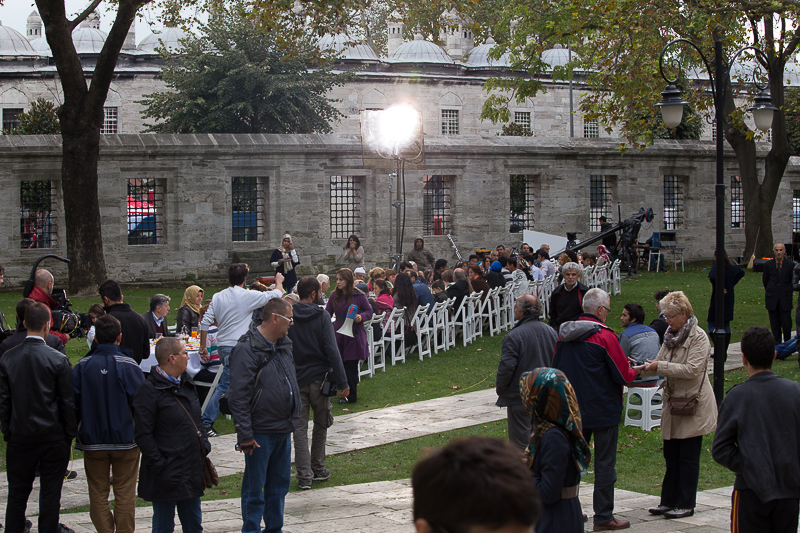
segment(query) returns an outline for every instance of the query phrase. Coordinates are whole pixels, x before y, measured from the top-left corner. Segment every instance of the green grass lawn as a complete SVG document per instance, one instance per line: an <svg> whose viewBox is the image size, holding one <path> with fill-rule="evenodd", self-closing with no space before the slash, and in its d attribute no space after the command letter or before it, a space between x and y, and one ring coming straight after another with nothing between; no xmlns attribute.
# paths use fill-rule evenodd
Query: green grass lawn
<svg viewBox="0 0 800 533"><path fill-rule="evenodd" d="M420 362L415 353L404 364L389 365L386 372L378 372L374 378L364 378L359 385L359 403L343 405L334 402L334 416L494 387L494 378L500 353L501 337L486 337L465 348L461 346ZM318 487L407 478L414 463L427 448L439 446L456 436L483 435L505 437L506 423L502 421L390 444L329 457L328 468L334 474L329 482L314 484ZM712 286L707 278L709 266L688 266L686 272L643 272L640 277L623 283L621 295L612 297L612 308L608 325L619 331L622 306L630 302L641 304L647 313L646 323L655 317L654 292L666 288L684 291L692 303L701 325L705 326ZM618 488L651 494L659 494L664 465L661 449L662 443L658 429L648 432L635 428L621 427L618 463ZM764 308L761 274L749 272L736 288L736 308L732 342L738 342L744 329L752 325L768 325L768 315ZM131 288L124 291L126 301L138 312L147 311L149 297L157 291L173 297L168 321L172 324L183 293L181 288ZM733 475L712 462L710 455L711 439L711 435L704 440L700 486L700 490L733 484ZM225 476L223 485L207 492L206 499L237 497L241 476ZM774 369L785 377L798 380L797 355L776 364ZM0 293L0 309L10 318L19 293ZM74 363L87 351L83 340L73 340L68 345L68 354ZM85 311L97 298L72 298L75 311ZM726 388L744 380L744 372L740 370L726 374ZM221 433L233 433L233 424L221 418L214 426ZM224 287L204 287L207 297ZM0 462L4 459L4 444L0 442ZM591 473L585 479L591 481Z"/></svg>

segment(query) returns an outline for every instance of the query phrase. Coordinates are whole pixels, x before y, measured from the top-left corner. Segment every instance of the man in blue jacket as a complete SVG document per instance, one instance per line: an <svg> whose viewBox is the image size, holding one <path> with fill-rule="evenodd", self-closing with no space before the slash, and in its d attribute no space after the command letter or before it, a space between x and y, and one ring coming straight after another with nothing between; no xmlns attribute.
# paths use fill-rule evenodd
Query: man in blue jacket
<svg viewBox="0 0 800 533"><path fill-rule="evenodd" d="M629 303L624 306L620 319L622 325L625 329L619 334L619 342L624 354L632 364L640 365L655 360L661 346L658 333L651 327L644 325L645 313L641 305L634 303ZM660 378L656 376L635 379L631 386L646 387L655 386Z"/></svg>
<svg viewBox="0 0 800 533"><path fill-rule="evenodd" d="M110 314L98 318L95 323L95 339L98 344L92 353L80 361L72 370L75 399L75 413L79 425L76 448L84 451L84 463L88 482L91 519L98 533L133 533L135 526L135 500L140 451L134 440L134 426L131 408L135 393L144 380L143 372L131 357L131 351L120 347L122 335L120 322ZM113 470L115 508L113 514L108 504L109 476Z"/></svg>
<svg viewBox="0 0 800 533"><path fill-rule="evenodd" d="M291 434L300 422L301 402L292 353L292 342L287 335L293 320L292 306L285 299L275 298L268 301L263 310L263 322L259 325L251 324L247 333L243 335L231 353L231 383L229 401L237 436L239 450L245 453L245 469L241 487L242 533L262 533L261 521L263 517L266 533L276 533L282 531L285 497L289 490L291 471Z"/></svg>

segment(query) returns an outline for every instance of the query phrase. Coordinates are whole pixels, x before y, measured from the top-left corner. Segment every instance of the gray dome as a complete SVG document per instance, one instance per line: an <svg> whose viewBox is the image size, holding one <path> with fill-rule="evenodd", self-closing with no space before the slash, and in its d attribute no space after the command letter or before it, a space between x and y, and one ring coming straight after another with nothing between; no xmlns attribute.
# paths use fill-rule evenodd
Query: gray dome
<svg viewBox="0 0 800 533"><path fill-rule="evenodd" d="M474 47L468 54L465 64L466 66L476 68L480 67L485 68L497 68L510 67L510 54L507 50L499 59L489 59L488 55L491 50L496 44L490 36L484 44Z"/></svg>
<svg viewBox="0 0 800 533"><path fill-rule="evenodd" d="M563 66L569 63L569 50L559 45L555 45L554 48L547 50L542 53L541 59L552 68L556 66ZM572 58L573 62L580 59L575 53L572 53Z"/></svg>
<svg viewBox="0 0 800 533"><path fill-rule="evenodd" d="M107 37L107 34L101 30L86 26L76 28L72 34L73 43L78 54L99 54L101 51Z"/></svg>
<svg viewBox="0 0 800 533"><path fill-rule="evenodd" d="M326 34L317 41L318 48L323 51L331 51L336 53L338 58L344 59L365 60L380 60L375 52L369 45L362 43L351 45L347 45L353 42L351 38L345 34L338 34L334 35Z"/></svg>
<svg viewBox="0 0 800 533"><path fill-rule="evenodd" d="M187 38L187 34L178 28L172 27L167 27L157 34L151 34L141 41L137 47L140 51L151 52L155 53L155 48L162 45L169 50L175 52L179 52L183 50L184 46L180 41Z"/></svg>
<svg viewBox="0 0 800 533"><path fill-rule="evenodd" d="M19 32L13 29L0 24L0 56L33 57L40 55L33 49L25 36Z"/></svg>
<svg viewBox="0 0 800 533"><path fill-rule="evenodd" d="M50 53L50 48L48 43L45 37L41 37L30 42L31 47L37 52L46 53Z"/></svg>
<svg viewBox="0 0 800 533"><path fill-rule="evenodd" d="M414 40L400 46L390 55L390 59L400 62L419 63L453 64L453 60L446 54L442 48L431 42L424 40L421 34L417 33Z"/></svg>

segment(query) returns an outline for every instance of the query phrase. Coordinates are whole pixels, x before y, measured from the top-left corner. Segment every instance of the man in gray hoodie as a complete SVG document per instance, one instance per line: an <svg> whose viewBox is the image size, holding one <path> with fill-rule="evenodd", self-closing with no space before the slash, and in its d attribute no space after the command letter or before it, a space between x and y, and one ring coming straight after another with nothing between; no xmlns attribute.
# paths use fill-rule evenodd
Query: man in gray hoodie
<svg viewBox="0 0 800 533"><path fill-rule="evenodd" d="M531 433L531 415L527 413L522 403L519 391L519 383L521 375L536 368L550 366L557 339L555 331L546 324L539 321L542 310L541 305L537 298L529 293L517 298L514 310L514 316L517 321L515 327L503 338L501 356L495 383L498 399L495 404L500 407L507 407L509 441L524 451L529 444Z"/></svg>
<svg viewBox="0 0 800 533"><path fill-rule="evenodd" d="M296 285L300 301L292 307L294 323L287 333L292 342L294 362L302 405L300 422L294 431L295 461L297 472L298 487L303 490L309 490L313 481L321 482L330 478L330 472L325 469L327 429L332 425L331 402L321 393L326 376L331 373L341 398L346 398L350 393L341 357L337 346L330 314L319 306L320 283L314 276L306 276ZM308 436L309 406L313 412L314 418L311 451L309 455Z"/></svg>

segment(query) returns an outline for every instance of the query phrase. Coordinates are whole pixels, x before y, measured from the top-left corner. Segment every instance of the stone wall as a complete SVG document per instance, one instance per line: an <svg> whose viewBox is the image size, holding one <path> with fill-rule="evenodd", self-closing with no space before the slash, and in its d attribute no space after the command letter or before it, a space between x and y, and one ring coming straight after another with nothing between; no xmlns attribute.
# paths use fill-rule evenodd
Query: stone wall
<svg viewBox="0 0 800 533"><path fill-rule="evenodd" d="M189 274L204 280L223 278L235 252L271 254L284 232L292 233L302 261L301 273L335 272L345 239L331 239L330 204L330 176L357 176L361 184L361 237L369 266L388 263L389 217L395 217L391 202L395 191L391 168L367 168L358 135L143 135L102 135L99 183L103 238L109 276L122 281L180 280ZM589 174L607 175L612 205L612 219L617 221L617 201L624 219L645 206L653 206L657 218L641 229L640 240L663 228L663 175L680 175L685 187L681 226L676 230L678 246L686 248L686 259L709 259L714 249L714 195L715 150L712 142L659 141L645 151L618 152L618 141L535 137L531 138L462 135L457 137L425 136L425 165L406 169L406 224L402 249L410 250L415 235L423 233L423 175L451 175L451 233L463 255L481 246L520 245L521 234L509 234L510 174L533 175L535 230L561 235L574 230L589 236ZM6 267L6 281L15 284L28 277L33 261L45 252L68 256L65 248L63 207L57 197L55 218L58 232L55 249L20 250L20 181L48 179L60 184L61 149L57 136L4 136L0 138L0 189L5 200L0 208L0 260ZM152 177L165 186L164 230L158 244L127 245L126 180ZM232 241L231 178L258 177L263 190L263 236L256 242ZM800 168L794 158L784 178L775 208L774 227L777 239L791 240L792 190L800 190ZM424 240L436 257L456 258L446 235L428 235ZM727 229L730 255L740 255L744 242L744 228ZM739 173L732 151L726 151L726 177ZM58 278L65 269L49 261Z"/></svg>

